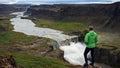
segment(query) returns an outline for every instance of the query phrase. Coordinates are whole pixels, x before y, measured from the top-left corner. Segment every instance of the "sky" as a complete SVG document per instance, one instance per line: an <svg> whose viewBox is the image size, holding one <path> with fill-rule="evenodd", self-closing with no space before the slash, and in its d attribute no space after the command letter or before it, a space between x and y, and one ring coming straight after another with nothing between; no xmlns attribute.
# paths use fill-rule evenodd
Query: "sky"
<svg viewBox="0 0 120 68"><path fill-rule="evenodd" d="M5 4L37 4L35 5L44 4L76 4L89 3L111 3L115 2L120 1L120 0L0 0L0 3Z"/></svg>

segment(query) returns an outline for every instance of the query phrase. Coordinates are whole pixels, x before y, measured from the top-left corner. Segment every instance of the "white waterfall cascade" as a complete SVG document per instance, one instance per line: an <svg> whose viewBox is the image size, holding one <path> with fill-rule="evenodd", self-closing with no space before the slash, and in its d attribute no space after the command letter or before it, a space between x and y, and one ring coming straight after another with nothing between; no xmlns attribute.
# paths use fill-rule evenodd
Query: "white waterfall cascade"
<svg viewBox="0 0 120 68"><path fill-rule="evenodd" d="M27 19L22 19L20 18L24 16L24 12L14 12L16 13L12 13L12 15L16 15L16 17L11 19L11 21L10 19L12 25L14 25L14 30L12 31L21 32L27 35L31 35L40 37L44 37L52 39L57 41L58 42L64 41L64 40L72 38L74 36L69 36L64 34L60 31L48 28L45 28L35 27L35 25L31 20ZM84 64L84 60L83 53L85 49L85 44L79 43L80 42L76 43L71 42L70 45L65 45L59 46L60 49L64 51L64 56L65 60L72 64L77 65L82 65Z"/></svg>
<svg viewBox="0 0 120 68"><path fill-rule="evenodd" d="M85 49L85 44L79 43L81 42L77 43L71 42L70 45L60 46L60 49L64 51L64 59L68 61L70 64L79 65L83 65L85 63L83 54Z"/></svg>

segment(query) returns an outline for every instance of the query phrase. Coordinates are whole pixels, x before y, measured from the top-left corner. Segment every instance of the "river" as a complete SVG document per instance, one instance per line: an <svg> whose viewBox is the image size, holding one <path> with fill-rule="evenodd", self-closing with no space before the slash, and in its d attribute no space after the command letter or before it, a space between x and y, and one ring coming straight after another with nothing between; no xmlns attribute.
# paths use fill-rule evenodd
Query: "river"
<svg viewBox="0 0 120 68"><path fill-rule="evenodd" d="M63 34L63 32L61 31L48 28L44 28L36 27L35 25L31 20L27 19L22 19L20 18L24 16L24 12L14 12L16 13L12 13L12 15L16 15L16 17L11 19L10 20L12 25L14 25L14 30L12 31L18 32L25 33L23 34L29 35L41 37L44 37L52 39L57 41L58 42L63 41L67 39L69 39L75 36L71 36ZM84 63L84 59L83 55L85 47L85 44L79 43L81 42L75 43L71 42L70 45L67 45L59 46L60 49L64 51L64 59L70 63L70 64L79 65L83 65Z"/></svg>

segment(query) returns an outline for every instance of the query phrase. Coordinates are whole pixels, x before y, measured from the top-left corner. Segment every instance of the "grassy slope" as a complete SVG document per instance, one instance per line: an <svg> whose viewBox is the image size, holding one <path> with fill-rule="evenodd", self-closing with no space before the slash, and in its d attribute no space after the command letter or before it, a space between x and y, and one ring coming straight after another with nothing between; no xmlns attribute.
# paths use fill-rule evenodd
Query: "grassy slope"
<svg viewBox="0 0 120 68"><path fill-rule="evenodd" d="M72 32L79 32L85 29L86 28L86 24L83 22L65 22L55 21L49 20L39 19L35 19L37 20L33 20L37 27L43 27L50 28L63 31L64 32L68 34L70 34Z"/></svg>
<svg viewBox="0 0 120 68"><path fill-rule="evenodd" d="M14 55L17 61L18 65L22 66L26 68L66 68L68 67L64 64L65 63L61 61L56 59L51 58L47 58L40 56L42 57L35 57L35 56L24 53L18 53L20 54L17 53L12 54Z"/></svg>
<svg viewBox="0 0 120 68"><path fill-rule="evenodd" d="M28 54L29 51L32 51L29 49L30 50L26 49L25 49L21 51L20 47L17 46L18 43L19 45L24 46L21 44L27 44L31 42L33 42L37 40L37 37L29 36L25 35L22 33L14 32L12 31L13 27L10 23L9 19L4 18L3 20L0 20L0 29L1 27L0 32L0 54L9 53L13 54L16 59L18 65L24 66L26 68L67 68L66 63L64 63L64 62L57 59L52 58L48 58L43 56L38 57L32 54L33 53ZM40 49L39 47L38 49ZM28 52L26 52L27 50Z"/></svg>

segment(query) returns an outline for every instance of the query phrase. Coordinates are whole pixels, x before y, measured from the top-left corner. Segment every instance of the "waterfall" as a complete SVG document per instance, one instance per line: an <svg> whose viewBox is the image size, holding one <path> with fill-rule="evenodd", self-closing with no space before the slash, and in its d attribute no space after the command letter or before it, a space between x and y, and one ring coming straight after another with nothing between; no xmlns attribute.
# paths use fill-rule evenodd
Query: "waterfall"
<svg viewBox="0 0 120 68"><path fill-rule="evenodd" d="M27 12L28 8L30 8L30 6L27 6L24 12Z"/></svg>
<svg viewBox="0 0 120 68"><path fill-rule="evenodd" d="M78 37L76 36L74 36L69 39L64 40L66 41L62 41L63 43L59 48L64 51L64 59L70 63L70 64L79 65L83 65L85 63L84 59L84 55L83 55L86 45L85 44L78 41Z"/></svg>

